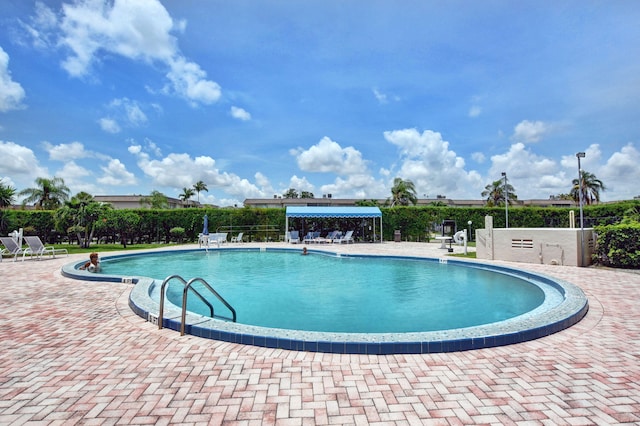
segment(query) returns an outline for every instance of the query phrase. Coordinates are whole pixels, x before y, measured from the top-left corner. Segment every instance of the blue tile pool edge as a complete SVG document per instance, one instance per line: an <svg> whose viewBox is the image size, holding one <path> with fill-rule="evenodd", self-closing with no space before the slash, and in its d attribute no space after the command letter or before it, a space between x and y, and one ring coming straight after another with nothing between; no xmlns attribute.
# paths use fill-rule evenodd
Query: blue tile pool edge
<svg viewBox="0 0 640 426"><path fill-rule="evenodd" d="M534 279L556 288L564 295L564 301L559 305L538 315L538 320L527 319L525 327L503 327L503 322L461 329L432 332L400 333L329 333L274 329L239 324L201 316L188 312L185 323L185 334L232 343L287 350L344 354L388 355L393 354L420 354L454 352L502 346L529 341L553 334L570 327L580 321L589 311L588 301L582 290L573 284L539 274L507 267L447 258L449 263L516 275L522 278ZM76 269L85 261L66 264L61 270L64 276L76 279L92 281L123 282L135 284L129 296L129 305L134 313L149 322L158 323L159 304L149 297L149 291L155 280L145 277L127 277L96 274ZM162 322L164 328L180 331L181 311L169 304L165 306L165 317ZM441 259L401 256L338 254L318 250L318 254L346 257L359 257L404 259L437 262ZM278 248L222 248L217 250L278 251L289 252L298 250ZM103 259L149 254L146 252L102 257ZM156 255L180 251L201 251L201 249L191 249L162 252L152 252Z"/></svg>

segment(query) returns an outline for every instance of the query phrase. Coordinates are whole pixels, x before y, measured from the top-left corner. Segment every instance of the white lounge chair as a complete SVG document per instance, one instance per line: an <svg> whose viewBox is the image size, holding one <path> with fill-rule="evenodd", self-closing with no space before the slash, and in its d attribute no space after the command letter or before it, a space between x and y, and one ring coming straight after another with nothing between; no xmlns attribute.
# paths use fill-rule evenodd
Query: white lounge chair
<svg viewBox="0 0 640 426"><path fill-rule="evenodd" d="M231 239L231 243L237 243L242 242L243 234L241 231L236 237L232 237Z"/></svg>
<svg viewBox="0 0 640 426"><path fill-rule="evenodd" d="M299 231L295 230L293 231L287 232L287 238L289 243L295 244L300 243Z"/></svg>
<svg viewBox="0 0 640 426"><path fill-rule="evenodd" d="M6 254L14 256L14 261L16 260L18 255L23 254L24 251L13 238L9 237L0 237L0 241L6 248L2 249L0 258Z"/></svg>
<svg viewBox="0 0 640 426"><path fill-rule="evenodd" d="M25 236L24 239L28 246L28 248L23 251L23 262L26 256L26 255L35 256L39 259L44 255L49 255L55 257L56 253L65 253L68 257L68 253L67 249L57 249L51 246L49 247L44 246L41 240L38 236Z"/></svg>
<svg viewBox="0 0 640 426"><path fill-rule="evenodd" d="M352 235L353 235L353 231L347 231L346 234L335 240L333 241L340 244L344 242L347 243L353 243L354 241Z"/></svg>

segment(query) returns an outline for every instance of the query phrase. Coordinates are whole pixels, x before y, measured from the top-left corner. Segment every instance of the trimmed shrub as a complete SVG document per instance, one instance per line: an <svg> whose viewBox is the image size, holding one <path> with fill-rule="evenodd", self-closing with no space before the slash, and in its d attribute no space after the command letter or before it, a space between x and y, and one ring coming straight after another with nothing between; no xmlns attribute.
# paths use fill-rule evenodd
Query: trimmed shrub
<svg viewBox="0 0 640 426"><path fill-rule="evenodd" d="M631 268L636 269L640 268L640 223L623 224L599 226L595 228L597 235L596 248L596 252L594 256L594 261L603 265L619 268Z"/></svg>

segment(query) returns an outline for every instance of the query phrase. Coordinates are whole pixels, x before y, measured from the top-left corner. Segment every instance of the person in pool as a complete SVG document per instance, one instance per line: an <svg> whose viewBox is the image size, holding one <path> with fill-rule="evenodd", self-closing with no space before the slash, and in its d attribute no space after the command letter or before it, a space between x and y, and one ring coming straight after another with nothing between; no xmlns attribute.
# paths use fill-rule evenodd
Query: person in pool
<svg viewBox="0 0 640 426"><path fill-rule="evenodd" d="M308 254L307 247L303 247L302 255L306 255Z"/></svg>
<svg viewBox="0 0 640 426"><path fill-rule="evenodd" d="M98 253L94 252L92 252L89 257L91 259L79 268L82 270L87 270L91 272L98 272L100 269L100 265Z"/></svg>

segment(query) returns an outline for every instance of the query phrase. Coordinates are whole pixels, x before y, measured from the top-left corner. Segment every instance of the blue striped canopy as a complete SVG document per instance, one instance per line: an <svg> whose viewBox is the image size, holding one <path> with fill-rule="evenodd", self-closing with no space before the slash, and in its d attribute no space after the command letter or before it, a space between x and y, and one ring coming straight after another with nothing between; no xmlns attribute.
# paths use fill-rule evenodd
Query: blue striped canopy
<svg viewBox="0 0 640 426"><path fill-rule="evenodd" d="M298 206L288 206L286 209L286 217L289 218L351 218L371 218L382 217L382 213L378 207L320 207Z"/></svg>

